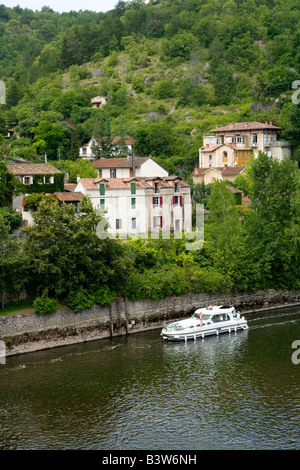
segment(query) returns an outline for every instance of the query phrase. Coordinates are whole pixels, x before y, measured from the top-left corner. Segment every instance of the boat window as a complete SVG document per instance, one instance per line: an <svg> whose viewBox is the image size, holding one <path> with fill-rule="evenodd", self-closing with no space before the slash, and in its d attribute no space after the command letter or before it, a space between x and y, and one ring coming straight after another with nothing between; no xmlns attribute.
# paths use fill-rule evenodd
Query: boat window
<svg viewBox="0 0 300 470"><path fill-rule="evenodd" d="M192 315L192 318L198 318L199 320L199 316L200 314L196 312Z"/></svg>
<svg viewBox="0 0 300 470"><path fill-rule="evenodd" d="M213 315L212 320L213 322L217 322L228 321L230 318L228 314L220 314L216 315Z"/></svg>
<svg viewBox="0 0 300 470"><path fill-rule="evenodd" d="M203 320L206 321L211 319L211 315L209 314L204 314L203 316Z"/></svg>

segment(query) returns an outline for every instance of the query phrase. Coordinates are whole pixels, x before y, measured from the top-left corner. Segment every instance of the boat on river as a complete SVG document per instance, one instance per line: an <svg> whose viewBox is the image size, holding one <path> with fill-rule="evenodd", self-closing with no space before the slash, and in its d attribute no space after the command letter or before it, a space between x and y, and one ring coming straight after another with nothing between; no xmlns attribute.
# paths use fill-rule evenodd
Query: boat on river
<svg viewBox="0 0 300 470"><path fill-rule="evenodd" d="M203 338L209 335L218 335L222 333L227 333L236 332L239 330L246 330L248 327L246 319L240 316L240 313L236 311L235 307L222 306L211 306L197 309L190 318L174 322L164 327L161 333L164 339L174 341L186 341L192 339Z"/></svg>

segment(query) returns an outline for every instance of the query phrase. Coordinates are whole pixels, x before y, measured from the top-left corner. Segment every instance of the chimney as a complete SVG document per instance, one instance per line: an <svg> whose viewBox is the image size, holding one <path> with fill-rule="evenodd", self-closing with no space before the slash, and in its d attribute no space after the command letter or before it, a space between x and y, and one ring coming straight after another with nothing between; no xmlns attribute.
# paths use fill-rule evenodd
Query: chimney
<svg viewBox="0 0 300 470"><path fill-rule="evenodd" d="M47 154L45 152L45 162L47 165Z"/></svg>
<svg viewBox="0 0 300 470"><path fill-rule="evenodd" d="M133 177L137 176L136 175L135 166L135 161L134 148L132 148L132 163Z"/></svg>
<svg viewBox="0 0 300 470"><path fill-rule="evenodd" d="M80 179L80 175L77 175L77 183L79 183Z"/></svg>

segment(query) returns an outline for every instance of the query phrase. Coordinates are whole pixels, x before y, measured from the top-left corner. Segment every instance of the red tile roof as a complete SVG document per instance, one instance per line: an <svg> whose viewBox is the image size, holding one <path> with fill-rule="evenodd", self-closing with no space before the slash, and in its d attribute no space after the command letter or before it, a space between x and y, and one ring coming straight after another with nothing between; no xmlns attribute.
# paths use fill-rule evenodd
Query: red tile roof
<svg viewBox="0 0 300 470"><path fill-rule="evenodd" d="M58 200L62 202L79 202L82 197L84 197L83 193L79 192L56 192L54 193Z"/></svg>
<svg viewBox="0 0 300 470"><path fill-rule="evenodd" d="M112 168L131 168L133 167L132 158L126 158L128 157L124 158L102 158L93 162L92 161L92 165L95 169ZM149 159L149 157L135 157L134 161L135 167L139 167Z"/></svg>
<svg viewBox="0 0 300 470"><path fill-rule="evenodd" d="M270 130L272 129L276 130L280 130L281 128L275 125L271 122L270 123L266 122L262 123L258 122L238 122L240 123L235 123L219 127L217 125L215 129L210 130L210 132L215 132L215 133L227 131L231 131L252 130L262 130L266 129Z"/></svg>

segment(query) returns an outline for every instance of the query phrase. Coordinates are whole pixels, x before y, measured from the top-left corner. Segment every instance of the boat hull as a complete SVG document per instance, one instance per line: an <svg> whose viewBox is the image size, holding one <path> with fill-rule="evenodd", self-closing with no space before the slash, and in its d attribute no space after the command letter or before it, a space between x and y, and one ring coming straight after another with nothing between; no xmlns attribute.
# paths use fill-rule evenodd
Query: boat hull
<svg viewBox="0 0 300 470"><path fill-rule="evenodd" d="M248 329L247 323L244 319L236 322L225 325L213 325L205 326L195 329L190 332L174 332L163 329L162 334L163 339L171 341L183 341L194 340L208 336L217 335L225 333L234 333L240 330L244 330Z"/></svg>

